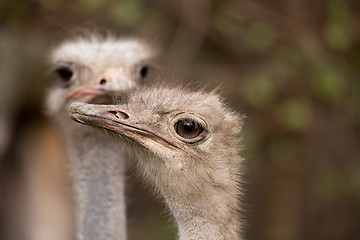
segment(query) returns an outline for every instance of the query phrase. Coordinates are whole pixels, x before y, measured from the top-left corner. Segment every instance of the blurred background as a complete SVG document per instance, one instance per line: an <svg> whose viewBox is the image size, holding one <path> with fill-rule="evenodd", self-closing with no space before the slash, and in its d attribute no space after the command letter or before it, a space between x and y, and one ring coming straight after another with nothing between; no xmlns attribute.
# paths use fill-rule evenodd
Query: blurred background
<svg viewBox="0 0 360 240"><path fill-rule="evenodd" d="M360 240L360 25L360 2L355 0L182 0L176 1L150 0L1 0L0 5L0 240L47 240L65 239L70 232L68 210L70 195L66 153L53 125L42 113L42 101L48 81L45 59L48 48L63 30L83 24L93 24L114 29L119 33L144 36L163 49L163 55L158 62L168 71L179 73L183 78L212 90L217 87L231 107L247 116L244 131L244 146L240 152L245 158L246 220L245 239L274 240L331 240ZM164 207L132 176L129 191L129 240L157 239L175 239L175 229Z"/></svg>

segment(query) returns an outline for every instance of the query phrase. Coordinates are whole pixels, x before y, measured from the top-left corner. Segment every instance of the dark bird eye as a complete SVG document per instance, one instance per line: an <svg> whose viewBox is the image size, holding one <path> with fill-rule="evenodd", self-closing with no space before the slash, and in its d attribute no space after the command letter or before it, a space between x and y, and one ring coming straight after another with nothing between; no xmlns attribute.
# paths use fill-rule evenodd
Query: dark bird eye
<svg viewBox="0 0 360 240"><path fill-rule="evenodd" d="M73 71L68 67L62 67L55 70L55 72L60 78L63 82L68 83L71 79L73 75Z"/></svg>
<svg viewBox="0 0 360 240"><path fill-rule="evenodd" d="M142 66L140 70L140 75L143 79L144 78L147 76L149 68L148 70L148 66Z"/></svg>
<svg viewBox="0 0 360 240"><path fill-rule="evenodd" d="M180 135L182 138L189 139L193 139L199 136L204 130L202 126L198 123L193 120L189 119L185 119L177 122L174 126L176 133Z"/></svg>

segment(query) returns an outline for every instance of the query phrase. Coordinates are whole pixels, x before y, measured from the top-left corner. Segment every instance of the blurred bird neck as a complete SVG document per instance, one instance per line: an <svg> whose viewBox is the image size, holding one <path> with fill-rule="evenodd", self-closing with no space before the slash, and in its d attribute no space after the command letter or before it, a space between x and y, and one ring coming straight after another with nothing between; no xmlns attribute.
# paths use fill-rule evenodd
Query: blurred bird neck
<svg viewBox="0 0 360 240"><path fill-rule="evenodd" d="M84 126L78 125L77 131L68 134L69 154L72 173L75 196L77 239L92 240L102 239L103 240L111 240L115 239L126 240L125 191L124 180L125 162L121 153L120 145L110 137L94 129Z"/></svg>

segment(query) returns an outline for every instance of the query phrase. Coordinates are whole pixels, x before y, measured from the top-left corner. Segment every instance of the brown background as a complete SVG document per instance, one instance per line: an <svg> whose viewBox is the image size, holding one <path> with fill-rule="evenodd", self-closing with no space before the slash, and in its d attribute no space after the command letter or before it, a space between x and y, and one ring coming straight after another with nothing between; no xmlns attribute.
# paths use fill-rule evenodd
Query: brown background
<svg viewBox="0 0 360 240"><path fill-rule="evenodd" d="M240 154L246 157L247 220L246 239L277 240L329 240L360 239L360 12L360 2L355 0L224 0L220 1L198 0L169 1L165 0L65 0L1 0L0 5L0 239L13 240L41 240L37 236L53 236L47 240L55 240L67 231L68 221L66 199L69 194L65 154L53 126L42 114L42 100L47 83L45 59L47 49L64 29L83 24L93 24L112 28L121 33L144 36L163 48L164 54L158 62L170 72L177 72L194 82L212 89L218 87L228 103L236 110L247 115L244 147ZM174 239L175 231L162 205L143 188L139 182L130 176L132 185L129 189L129 240L157 239ZM54 236L52 231L60 231Z"/></svg>

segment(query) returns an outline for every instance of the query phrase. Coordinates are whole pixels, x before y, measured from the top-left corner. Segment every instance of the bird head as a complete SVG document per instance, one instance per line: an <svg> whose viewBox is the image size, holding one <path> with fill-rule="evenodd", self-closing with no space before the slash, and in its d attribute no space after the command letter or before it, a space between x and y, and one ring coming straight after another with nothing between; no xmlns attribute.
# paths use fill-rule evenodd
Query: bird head
<svg viewBox="0 0 360 240"><path fill-rule="evenodd" d="M239 135L242 125L240 116L227 108L217 95L212 93L192 92L185 89L173 88L156 87L133 91L124 102L113 105L101 105L81 103L72 103L70 112L71 118L77 122L104 129L119 137L120 141L124 141L138 154L137 161L141 173L153 183L157 189L163 192L165 188L183 194L189 191L193 192L203 188L206 184L223 186L229 178L237 179L238 167L241 159L238 154Z"/></svg>
<svg viewBox="0 0 360 240"><path fill-rule="evenodd" d="M139 84L146 78L151 67L151 65L148 60L152 58L157 54L154 48L141 39L133 38L120 38L113 36L102 36L90 33L87 37L83 36L64 41L58 45L51 51L49 61L51 66L50 70L54 80L52 86L49 88L46 101L47 112L51 115L60 112L67 113L69 109L70 104L75 101L88 102L86 103L97 102L106 103L103 97L116 92L118 93L130 89Z"/></svg>

